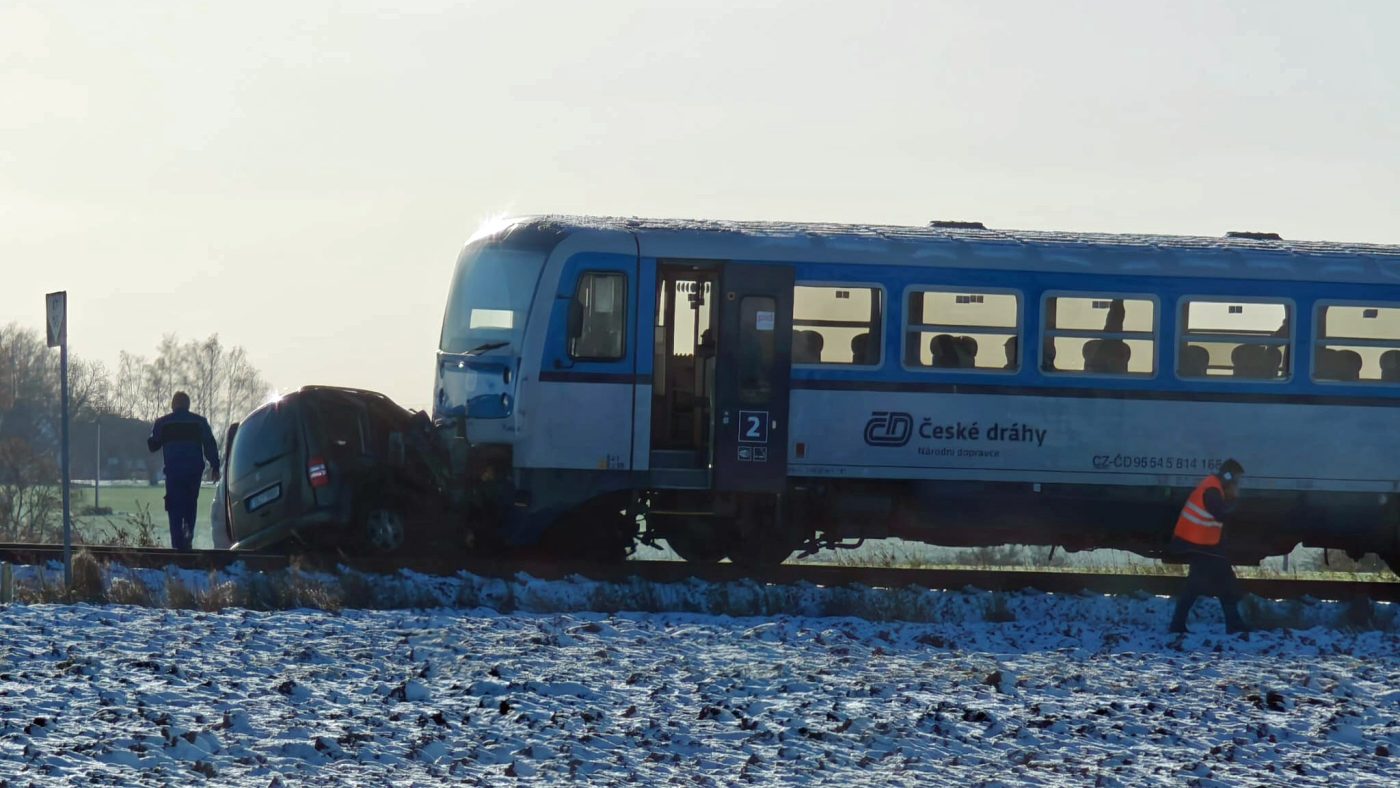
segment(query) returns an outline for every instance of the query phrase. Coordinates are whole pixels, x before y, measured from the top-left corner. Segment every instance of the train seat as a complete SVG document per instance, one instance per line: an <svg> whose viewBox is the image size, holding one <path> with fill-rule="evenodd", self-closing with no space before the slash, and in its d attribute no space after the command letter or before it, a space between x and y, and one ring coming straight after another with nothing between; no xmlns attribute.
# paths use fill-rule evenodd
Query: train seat
<svg viewBox="0 0 1400 788"><path fill-rule="evenodd" d="M1391 382L1400 381L1400 350L1391 349L1386 351L1381 354L1379 359L1381 374L1381 380Z"/></svg>
<svg viewBox="0 0 1400 788"><path fill-rule="evenodd" d="M824 345L824 338L819 332L811 330L800 330L793 333L792 364L812 364L821 363L821 356Z"/></svg>
<svg viewBox="0 0 1400 788"><path fill-rule="evenodd" d="M1115 339L1095 339L1085 343L1083 350L1084 370L1088 372L1116 374L1127 373L1131 350L1124 341Z"/></svg>
<svg viewBox="0 0 1400 788"><path fill-rule="evenodd" d="M1204 377L1208 375L1209 361L1209 352L1205 347L1197 345L1184 345L1181 349L1178 361L1178 374L1183 377Z"/></svg>
<svg viewBox="0 0 1400 788"><path fill-rule="evenodd" d="M852 353L852 364L867 365L878 363L878 356L872 343L870 332L855 335L850 342L850 346Z"/></svg>
<svg viewBox="0 0 1400 788"><path fill-rule="evenodd" d="M1356 381L1360 379L1360 374L1363 363L1363 359L1358 352L1351 350L1340 350L1329 348L1321 348L1316 355L1315 377L1319 379L1343 381ZM1382 360L1382 371L1384 375L1384 360ZM1400 375L1400 369L1395 374ZM1400 376L1395 379L1400 380Z"/></svg>
<svg viewBox="0 0 1400 788"><path fill-rule="evenodd" d="M1363 362L1361 355L1355 350L1339 350L1338 370L1340 374L1339 380L1350 381L1359 381Z"/></svg>
<svg viewBox="0 0 1400 788"><path fill-rule="evenodd" d="M972 337L966 336L959 336L956 340L956 345L958 364L959 368L975 368L978 351L978 343Z"/></svg>
<svg viewBox="0 0 1400 788"><path fill-rule="evenodd" d="M1252 379L1276 379L1282 362L1282 352L1278 347L1259 344L1242 344L1235 347L1230 357L1234 368L1234 377Z"/></svg>
<svg viewBox="0 0 1400 788"><path fill-rule="evenodd" d="M960 367L957 342L951 334L938 334L931 338L929 346L931 357L930 367L951 369Z"/></svg>

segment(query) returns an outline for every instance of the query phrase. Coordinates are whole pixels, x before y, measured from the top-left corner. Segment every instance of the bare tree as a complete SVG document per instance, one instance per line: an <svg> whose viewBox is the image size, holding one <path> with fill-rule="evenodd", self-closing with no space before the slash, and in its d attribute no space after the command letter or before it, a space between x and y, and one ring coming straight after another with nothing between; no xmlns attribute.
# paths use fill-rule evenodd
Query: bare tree
<svg viewBox="0 0 1400 788"><path fill-rule="evenodd" d="M193 409L210 417L222 410L221 378L226 375L224 349L216 333L205 340L193 340L184 346L186 389L191 397Z"/></svg>
<svg viewBox="0 0 1400 788"><path fill-rule="evenodd" d="M153 413L159 415L167 410L169 399L173 392L185 387L187 362L184 358L183 350L175 334L166 334L158 345L156 357L145 369L145 387L143 393L143 399L148 414ZM155 418L149 415L145 418Z"/></svg>
<svg viewBox="0 0 1400 788"><path fill-rule="evenodd" d="M155 417L149 411L145 398L146 388L146 374L145 369L148 363L145 357L121 351L118 368L112 385L110 406L113 412L120 416L150 420Z"/></svg>
<svg viewBox="0 0 1400 788"><path fill-rule="evenodd" d="M70 412L75 420L91 420L111 411L111 382L106 367L100 362L95 362L75 358L70 361L69 370L69 396Z"/></svg>
<svg viewBox="0 0 1400 788"><path fill-rule="evenodd" d="M241 419L266 400L271 390L271 386L251 363L242 347L234 347L229 353L225 364L224 391L224 410L219 421L221 440L223 430L235 420Z"/></svg>
<svg viewBox="0 0 1400 788"><path fill-rule="evenodd" d="M53 405L57 398L58 377L56 361L37 332L13 324L0 328L0 436L18 436L32 442L38 439L52 439L56 433L56 422L59 412Z"/></svg>
<svg viewBox="0 0 1400 788"><path fill-rule="evenodd" d="M270 387L248 358L243 347L225 347L216 333L205 339L182 342L173 334L163 337L152 360L123 352L111 397L114 409L119 415L151 421L168 410L170 396L177 390L184 390L191 396L191 409L208 418L218 440L222 441L227 425L264 402Z"/></svg>
<svg viewBox="0 0 1400 788"><path fill-rule="evenodd" d="M0 439L0 538L13 542L35 542L52 541L50 533L62 502L57 483L58 471L52 457L38 451L26 440L19 438Z"/></svg>

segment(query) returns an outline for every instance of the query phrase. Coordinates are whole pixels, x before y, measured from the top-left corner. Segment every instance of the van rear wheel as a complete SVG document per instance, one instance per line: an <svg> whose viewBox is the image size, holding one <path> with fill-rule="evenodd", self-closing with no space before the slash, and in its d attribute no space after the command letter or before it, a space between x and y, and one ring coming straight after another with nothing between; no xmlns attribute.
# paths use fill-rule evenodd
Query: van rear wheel
<svg viewBox="0 0 1400 788"><path fill-rule="evenodd" d="M402 549L406 541L406 521L402 511L394 507L382 505L376 505L368 510L362 518L360 528L362 540L371 552L377 554L390 554Z"/></svg>

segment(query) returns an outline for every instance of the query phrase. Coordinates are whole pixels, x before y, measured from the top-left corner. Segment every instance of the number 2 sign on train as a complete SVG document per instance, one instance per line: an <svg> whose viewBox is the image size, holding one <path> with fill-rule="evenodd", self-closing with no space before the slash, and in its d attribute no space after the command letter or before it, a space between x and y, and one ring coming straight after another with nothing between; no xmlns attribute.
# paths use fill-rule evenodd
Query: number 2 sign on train
<svg viewBox="0 0 1400 788"><path fill-rule="evenodd" d="M1216 238L992 230L973 222L934 222L921 227L792 224L545 216L516 219L466 244L451 281L436 365L433 418L455 459L456 475L493 504L472 513L476 526L508 545L541 542L600 557L620 558L636 539L663 540L687 560L763 564L781 561L796 550L890 536L942 545L1037 544L1161 553L1185 495L1220 457L1234 456L1252 470L1230 547L1242 562L1286 552L1299 543L1400 557L1400 453L1392 449L1400 422L1400 246L1289 241L1271 233L1233 232Z"/></svg>

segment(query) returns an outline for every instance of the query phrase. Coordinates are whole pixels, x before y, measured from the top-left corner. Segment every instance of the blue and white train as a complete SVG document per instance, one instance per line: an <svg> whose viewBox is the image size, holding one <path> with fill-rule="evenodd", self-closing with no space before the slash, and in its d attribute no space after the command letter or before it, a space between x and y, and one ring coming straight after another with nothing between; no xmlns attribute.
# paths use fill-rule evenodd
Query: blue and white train
<svg viewBox="0 0 1400 788"><path fill-rule="evenodd" d="M1287 241L1267 232L1185 237L988 230L973 222L933 222L925 227L724 222L549 216L521 218L466 244L452 280L437 358L433 413L472 492L477 537L515 545L540 542L616 556L638 539L663 539L688 560L769 563L806 548L888 536L943 545L1037 544L1161 553L1189 488L1228 456L1245 465L1246 495L1230 532L1230 550L1242 562L1287 552L1299 543L1400 558L1400 246Z"/></svg>

